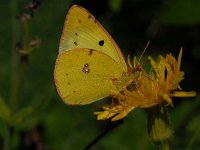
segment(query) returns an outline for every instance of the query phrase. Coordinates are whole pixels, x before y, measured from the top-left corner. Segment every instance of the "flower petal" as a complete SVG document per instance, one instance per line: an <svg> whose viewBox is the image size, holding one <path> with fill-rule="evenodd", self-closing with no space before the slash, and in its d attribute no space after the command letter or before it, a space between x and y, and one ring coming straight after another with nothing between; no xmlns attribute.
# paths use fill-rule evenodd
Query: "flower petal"
<svg viewBox="0 0 200 150"><path fill-rule="evenodd" d="M194 91L187 92L185 91L177 91L172 94L170 94L170 96L175 97L191 97L196 96L196 92Z"/></svg>
<svg viewBox="0 0 200 150"><path fill-rule="evenodd" d="M125 109L124 109L117 115L110 120L115 121L116 121L121 119L127 116L129 112L133 110L135 107L130 107Z"/></svg>
<svg viewBox="0 0 200 150"><path fill-rule="evenodd" d="M107 111L98 112L94 112L94 115L97 115L97 120L105 120L110 118L115 115L117 114L115 113L113 113L106 110Z"/></svg>
<svg viewBox="0 0 200 150"><path fill-rule="evenodd" d="M182 53L182 49L181 47L178 57L178 68L180 71L181 63Z"/></svg>

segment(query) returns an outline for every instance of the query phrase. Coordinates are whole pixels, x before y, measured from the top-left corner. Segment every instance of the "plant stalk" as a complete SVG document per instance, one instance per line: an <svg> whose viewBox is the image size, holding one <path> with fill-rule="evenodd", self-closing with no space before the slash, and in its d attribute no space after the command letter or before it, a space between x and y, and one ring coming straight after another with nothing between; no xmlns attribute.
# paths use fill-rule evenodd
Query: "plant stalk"
<svg viewBox="0 0 200 150"><path fill-rule="evenodd" d="M3 148L3 150L10 150L11 149L11 145L10 142L11 144L11 139L13 132L12 131L12 127L9 127L6 123L5 128L6 128L5 131L5 138Z"/></svg>
<svg viewBox="0 0 200 150"><path fill-rule="evenodd" d="M155 106L146 110L147 116L148 131L150 139L159 150L169 150L170 148L169 142L173 134L173 131L170 125L170 122L168 112L165 106Z"/></svg>

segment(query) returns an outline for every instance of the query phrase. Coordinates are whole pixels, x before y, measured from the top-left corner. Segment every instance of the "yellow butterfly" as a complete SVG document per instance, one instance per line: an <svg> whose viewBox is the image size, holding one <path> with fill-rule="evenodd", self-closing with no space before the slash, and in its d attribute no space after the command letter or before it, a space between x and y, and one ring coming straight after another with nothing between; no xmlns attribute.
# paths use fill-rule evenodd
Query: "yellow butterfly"
<svg viewBox="0 0 200 150"><path fill-rule="evenodd" d="M94 16L81 6L73 5L70 9L66 17L62 34L59 47L59 53L56 62L54 73L54 77L57 90L60 96L65 103L74 105L79 104L88 104L106 97L119 94L124 88L132 82L128 76L128 72L129 68L125 61L124 57L118 46L112 38L108 33L94 17Z"/></svg>

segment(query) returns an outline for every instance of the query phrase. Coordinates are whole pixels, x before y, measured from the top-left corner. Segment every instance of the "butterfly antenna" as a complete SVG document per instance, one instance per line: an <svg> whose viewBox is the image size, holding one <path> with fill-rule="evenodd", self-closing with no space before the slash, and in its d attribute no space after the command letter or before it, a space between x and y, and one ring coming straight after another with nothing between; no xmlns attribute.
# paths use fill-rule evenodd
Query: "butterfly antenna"
<svg viewBox="0 0 200 150"><path fill-rule="evenodd" d="M146 45L138 61L139 63L140 61L141 60L143 56L146 51L146 50L150 44L150 40L149 40Z"/></svg>

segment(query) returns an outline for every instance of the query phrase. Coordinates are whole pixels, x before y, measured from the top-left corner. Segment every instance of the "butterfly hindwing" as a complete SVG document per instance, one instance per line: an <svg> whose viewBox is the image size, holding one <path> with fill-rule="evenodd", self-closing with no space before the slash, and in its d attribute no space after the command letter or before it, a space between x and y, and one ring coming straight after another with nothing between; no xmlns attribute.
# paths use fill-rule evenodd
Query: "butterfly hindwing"
<svg viewBox="0 0 200 150"><path fill-rule="evenodd" d="M69 50L59 54L57 58L54 76L57 89L60 96L64 101L65 103L70 104L87 104L99 100L112 94L116 89L115 84L115 80L120 80L122 76L122 71L118 63L109 56L96 50L89 49L85 48L83 49L78 48L78 49Z"/></svg>

